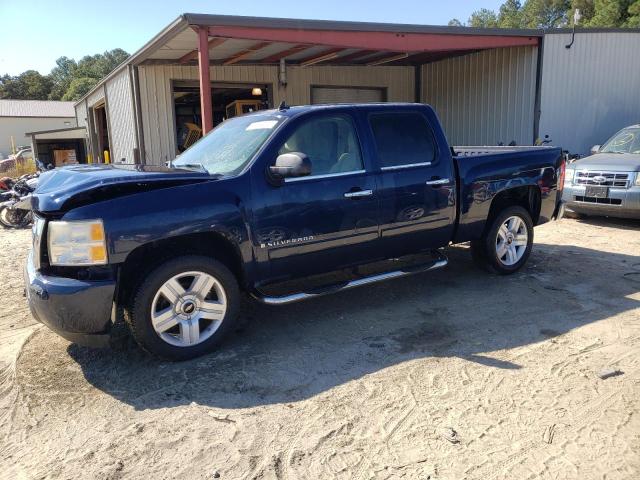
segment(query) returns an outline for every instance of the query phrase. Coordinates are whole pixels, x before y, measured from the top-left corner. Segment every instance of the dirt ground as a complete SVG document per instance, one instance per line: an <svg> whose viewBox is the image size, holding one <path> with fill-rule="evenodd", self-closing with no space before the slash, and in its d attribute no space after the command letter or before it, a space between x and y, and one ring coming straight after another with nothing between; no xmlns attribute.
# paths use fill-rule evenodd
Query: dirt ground
<svg viewBox="0 0 640 480"><path fill-rule="evenodd" d="M90 350L70 344L32 321L22 294L21 266L29 243L29 231L0 231L0 382L0 478L32 478L345 479L640 479L640 222L607 220L564 220L537 228L533 255L526 269L511 277L492 276L475 269L465 247L448 248L451 263L447 269L367 287L289 306L273 307L248 304L244 312L247 322L218 352L190 362L168 363L149 358L133 347L122 351ZM619 369L623 374L602 380L596 374L606 368Z"/></svg>

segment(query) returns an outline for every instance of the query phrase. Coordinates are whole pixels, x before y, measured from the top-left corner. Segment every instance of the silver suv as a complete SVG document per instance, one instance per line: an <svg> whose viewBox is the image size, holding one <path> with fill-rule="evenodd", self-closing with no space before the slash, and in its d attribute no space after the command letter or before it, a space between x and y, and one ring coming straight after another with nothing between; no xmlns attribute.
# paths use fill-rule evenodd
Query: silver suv
<svg viewBox="0 0 640 480"><path fill-rule="evenodd" d="M603 146L595 145L591 151L592 155L578 160L567 166L563 198L567 208L577 214L609 216L640 219L640 124L624 128L618 132Z"/></svg>

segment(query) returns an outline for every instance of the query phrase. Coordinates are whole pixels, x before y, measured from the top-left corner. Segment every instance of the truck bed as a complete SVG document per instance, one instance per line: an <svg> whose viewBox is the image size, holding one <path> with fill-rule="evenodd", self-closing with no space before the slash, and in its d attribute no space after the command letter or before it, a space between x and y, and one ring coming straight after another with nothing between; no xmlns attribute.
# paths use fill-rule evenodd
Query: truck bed
<svg viewBox="0 0 640 480"><path fill-rule="evenodd" d="M451 148L458 175L458 215L459 223L454 242L458 243L479 238L485 226L485 221L489 217L491 204L494 197L504 190L525 192L530 186L540 193L540 216L534 219L534 224L540 224L550 220L555 210L558 200L556 183L560 166L562 162L562 151L560 147L546 146L460 146Z"/></svg>

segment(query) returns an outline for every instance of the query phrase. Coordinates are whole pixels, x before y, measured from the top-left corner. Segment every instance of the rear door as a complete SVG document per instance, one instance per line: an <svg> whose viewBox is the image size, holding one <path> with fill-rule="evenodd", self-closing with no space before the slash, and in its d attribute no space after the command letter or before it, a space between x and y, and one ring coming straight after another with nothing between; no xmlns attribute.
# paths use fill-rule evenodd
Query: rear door
<svg viewBox="0 0 640 480"><path fill-rule="evenodd" d="M283 185L265 190L259 200L261 207L255 214L254 242L261 253L267 252L270 279L274 281L331 271L368 260L374 254L378 233L378 206L375 191L375 174L368 172L353 117L346 113L324 113L300 118L290 126L271 163L279 153L302 152L312 161L312 174L305 177L286 179Z"/></svg>
<svg viewBox="0 0 640 480"><path fill-rule="evenodd" d="M381 109L371 112L368 119L374 142L379 183L381 244L388 257L409 254L446 245L452 238L455 219L455 174L450 153L439 146L428 119L422 111Z"/></svg>

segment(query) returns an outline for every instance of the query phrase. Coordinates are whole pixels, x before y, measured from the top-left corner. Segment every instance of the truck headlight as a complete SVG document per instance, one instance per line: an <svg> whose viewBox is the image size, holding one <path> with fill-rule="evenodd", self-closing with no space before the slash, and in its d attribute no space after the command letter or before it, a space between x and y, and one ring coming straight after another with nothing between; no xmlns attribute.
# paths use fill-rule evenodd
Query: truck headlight
<svg viewBox="0 0 640 480"><path fill-rule="evenodd" d="M571 184L573 181L575 173L575 169L567 169L565 173L565 178L564 183L567 184Z"/></svg>
<svg viewBox="0 0 640 480"><path fill-rule="evenodd" d="M102 265L107 263L107 255L104 229L102 220L88 220L84 221L51 221L48 225L48 249L50 264L60 266L79 266Z"/></svg>

